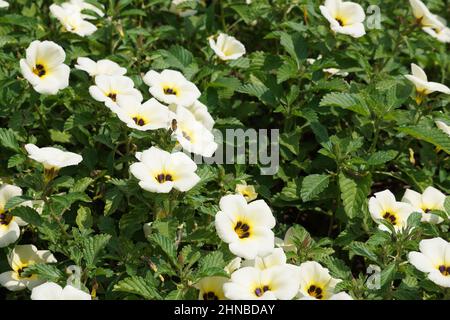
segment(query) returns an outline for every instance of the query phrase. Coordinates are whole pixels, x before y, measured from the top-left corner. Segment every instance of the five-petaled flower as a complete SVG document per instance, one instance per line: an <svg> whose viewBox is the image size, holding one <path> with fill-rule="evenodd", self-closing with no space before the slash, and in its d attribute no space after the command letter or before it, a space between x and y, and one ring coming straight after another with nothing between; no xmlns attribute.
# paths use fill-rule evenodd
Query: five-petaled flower
<svg viewBox="0 0 450 320"><path fill-rule="evenodd" d="M91 77L95 77L100 75L111 76L121 76L125 75L127 71L126 68L121 67L116 63L110 60L106 59L101 59L96 62L91 59L84 57L79 57L75 66L76 69L82 70L88 73Z"/></svg>
<svg viewBox="0 0 450 320"><path fill-rule="evenodd" d="M443 219L436 215L429 213L431 211L435 210L439 210L444 211L444 204L446 196L442 192L431 186L428 186L422 194L413 190L407 189L402 199L402 202L406 202L412 205L414 209L414 211L422 213L422 222L436 223L435 224L443 222Z"/></svg>
<svg viewBox="0 0 450 320"><path fill-rule="evenodd" d="M344 292L335 292L335 286L343 280L332 278L328 269L323 267L318 263L314 261L308 261L301 264L299 268L300 282L300 300L352 300L352 297L348 294Z"/></svg>
<svg viewBox="0 0 450 320"><path fill-rule="evenodd" d="M450 94L450 88L442 84L434 82L429 82L426 74L423 69L413 63L411 65L412 75L405 75L406 78L414 84L417 92L417 96L416 99L417 103L420 103L425 95L428 95L434 92L440 92L446 94Z"/></svg>
<svg viewBox="0 0 450 320"><path fill-rule="evenodd" d="M128 127L142 131L153 130L164 128L168 128L171 121L174 117L173 113L169 110L167 106L163 105L153 98L142 104L139 100L134 97L126 96L121 97L119 96L117 100L117 104L107 101L106 104Z"/></svg>
<svg viewBox="0 0 450 320"><path fill-rule="evenodd" d="M349 35L353 37L358 38L366 34L364 26L365 14L363 8L359 4L340 0L326 0L324 5L319 7L323 16L327 19L330 24L330 28L335 32Z"/></svg>
<svg viewBox="0 0 450 320"><path fill-rule="evenodd" d="M248 203L244 197L240 195L227 195L221 198L219 204L220 210L215 217L215 226L219 237L225 242L229 244L229 248L232 253L240 257L247 259L254 259L258 256L263 256L271 253L274 248L274 234L271 229L275 226L276 221L269 207L264 200L258 200Z"/></svg>
<svg viewBox="0 0 450 320"><path fill-rule="evenodd" d="M136 158L140 161L129 166L131 173L139 180L139 184L143 189L151 192L164 193L168 193L174 188L180 191L184 192L189 190L197 184L200 180L199 176L195 173L197 166L187 155L181 152L170 153L159 149L155 147L151 147L150 149L146 150L141 153L137 153Z"/></svg>
<svg viewBox="0 0 450 320"><path fill-rule="evenodd" d="M189 81L178 71L167 69L159 73L153 70L148 71L143 78L144 82L150 87L149 90L150 94L157 99L167 104L172 104L184 106L188 106L193 104L199 98L201 94L196 85Z"/></svg>
<svg viewBox="0 0 450 320"><path fill-rule="evenodd" d="M69 84L70 68L66 65L64 63L66 56L62 47L51 41L42 41L34 40L26 50L26 59L20 59L20 65L21 71L23 75L30 83L33 86L34 90L42 94L55 94L60 90L66 88Z"/></svg>
<svg viewBox="0 0 450 320"><path fill-rule="evenodd" d="M235 37L220 33L217 37L217 39L214 38L214 36L209 37L209 44L211 48L215 53L221 60L235 60L243 56L246 52L245 46L239 41Z"/></svg>
<svg viewBox="0 0 450 320"><path fill-rule="evenodd" d="M91 35L97 30L96 26L88 21L84 20L83 16L80 11L78 6L73 5L69 3L64 3L60 5L53 4L50 6L50 10L53 16L58 19L65 29L69 32L74 33L82 37Z"/></svg>
<svg viewBox="0 0 450 320"><path fill-rule="evenodd" d="M32 289L36 286L46 282L34 274L25 276L23 273L25 268L37 263L56 263L57 261L51 252L47 250L39 250L33 245L17 245L8 256L8 262L13 271L7 271L0 274L0 284L11 291L17 291L25 289L25 288Z"/></svg>
<svg viewBox="0 0 450 320"><path fill-rule="evenodd" d="M134 83L132 79L128 77L124 76L115 76L99 75L95 77L95 85L89 86L89 93L95 100L106 103L107 102L111 103L116 104L119 97L131 96L136 99L140 102L144 99L140 91L134 88ZM105 104L109 107L111 105Z"/></svg>
<svg viewBox="0 0 450 320"><path fill-rule="evenodd" d="M428 279L440 286L450 288L450 243L439 237L430 239L420 241L419 246L420 252L410 252L408 255L409 262L421 271L428 274Z"/></svg>
<svg viewBox="0 0 450 320"><path fill-rule="evenodd" d="M231 276L230 282L225 283L223 286L225 296L229 299L234 300L289 300L295 297L299 289L299 278L298 273L286 265L279 265L264 269L260 269L255 267L244 267L234 272Z"/></svg>
<svg viewBox="0 0 450 320"><path fill-rule="evenodd" d="M382 224L379 220L385 220L391 224L396 232L399 232L407 227L407 220L410 214L414 212L414 208L410 204L402 202L397 202L394 195L388 190L383 190L385 191L375 193L374 196L369 199L369 211L373 219L378 225L380 230L389 231L389 228Z"/></svg>

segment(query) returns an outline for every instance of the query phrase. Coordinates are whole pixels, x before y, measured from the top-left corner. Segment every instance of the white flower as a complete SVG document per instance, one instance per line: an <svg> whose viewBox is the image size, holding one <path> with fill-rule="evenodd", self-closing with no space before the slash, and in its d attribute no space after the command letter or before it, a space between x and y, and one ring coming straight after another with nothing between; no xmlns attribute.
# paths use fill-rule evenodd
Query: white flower
<svg viewBox="0 0 450 320"><path fill-rule="evenodd" d="M91 77L95 77L99 75L112 76L121 76L125 75L127 71L126 68L121 67L116 63L110 60L106 59L99 60L96 62L88 58L84 57L79 57L77 60L77 65L75 65L75 68L87 72Z"/></svg>
<svg viewBox="0 0 450 320"><path fill-rule="evenodd" d="M359 4L351 2L344 2L341 0L326 0L324 6L320 6L320 10L322 14L330 23L330 28L335 32L349 35L353 37L358 38L365 34L365 30L363 22L365 18L365 14L363 8Z"/></svg>
<svg viewBox="0 0 450 320"><path fill-rule="evenodd" d="M95 77L95 85L89 87L89 91L91 96L96 100L101 102L105 102L116 103L119 97L130 96L136 98L140 103L143 99L143 97L139 90L134 88L134 84L131 78L124 76L113 76L99 75Z"/></svg>
<svg viewBox="0 0 450 320"><path fill-rule="evenodd" d="M21 219L13 216L5 210L6 203L13 197L22 195L22 189L16 186L11 185L7 184L0 185L0 248L5 247L14 242L19 238L20 234L20 230L19 226L23 226L27 224Z"/></svg>
<svg viewBox="0 0 450 320"><path fill-rule="evenodd" d="M60 6L55 4L50 5L50 10L53 16L59 20L60 22L68 32L74 33L82 37L91 35L97 30L96 26L89 22L83 19L83 17L78 7L68 3L64 3Z"/></svg>
<svg viewBox="0 0 450 320"><path fill-rule="evenodd" d="M423 30L431 36L441 42L446 43L450 43L450 28L449 28L442 24L436 24L435 26L431 27L423 27Z"/></svg>
<svg viewBox="0 0 450 320"><path fill-rule="evenodd" d="M85 292L70 285L65 285L64 289L59 285L53 282L47 282L32 289L31 300L91 300L91 295Z"/></svg>
<svg viewBox="0 0 450 320"><path fill-rule="evenodd" d="M281 239L276 237L275 240L275 244L276 246L281 248L286 252L297 252L297 248L293 240L294 236L294 229L295 228L291 227L286 231L284 239Z"/></svg>
<svg viewBox="0 0 450 320"><path fill-rule="evenodd" d="M432 14L423 2L419 0L409 0L410 4L412 8L413 14L419 23L424 27L433 27L439 22L436 18L436 16Z"/></svg>
<svg viewBox="0 0 450 320"><path fill-rule="evenodd" d="M159 73L153 70L148 71L142 80L150 87L149 92L157 99L167 104L173 104L185 106L188 106L192 104L199 98L201 94L197 87L193 83L189 81L178 71L166 69Z"/></svg>
<svg viewBox="0 0 450 320"><path fill-rule="evenodd" d="M221 60L235 60L243 56L246 52L245 46L239 41L234 37L221 33L220 33L215 41L213 36L209 37L209 43L211 48L215 53Z"/></svg>
<svg viewBox="0 0 450 320"><path fill-rule="evenodd" d="M450 243L439 237L431 239L423 240L419 243L420 252L410 252L408 255L408 261L419 270L425 273L428 273L428 279L440 286L450 288Z"/></svg>
<svg viewBox="0 0 450 320"><path fill-rule="evenodd" d="M117 104L108 102L106 102L107 106L113 111L115 112L119 119L126 123L128 127L142 131L154 130L162 128L168 128L171 121L174 117L173 113L169 111L167 106L163 105L153 98L142 104L140 101L133 97L127 96L119 97L117 99Z"/></svg>
<svg viewBox="0 0 450 320"><path fill-rule="evenodd" d="M248 202L252 201L256 199L258 195L258 193L256 193L255 188L253 185L247 185L244 180L244 182L241 184L237 184L235 190L235 192L240 194L244 196L244 197Z"/></svg>
<svg viewBox="0 0 450 320"><path fill-rule="evenodd" d="M450 126L449 126L445 123L442 121L435 121L436 126L440 129L450 137Z"/></svg>
<svg viewBox="0 0 450 320"><path fill-rule="evenodd" d="M407 189L402 199L402 202L406 202L412 205L414 209L414 211L422 213L422 221L437 224L443 222L443 219L438 216L429 213L429 211L436 210L440 210L444 211L444 204L446 196L442 192L431 186L429 186L424 190L423 195L417 192L409 189Z"/></svg>
<svg viewBox="0 0 450 320"><path fill-rule="evenodd" d="M1 0L0 1L0 8L5 8L9 7L9 3L5 1Z"/></svg>
<svg viewBox="0 0 450 320"><path fill-rule="evenodd" d="M83 0L70 0L70 4L77 7L80 12L83 10L89 10L95 12L98 16L102 17L104 16L104 12L99 8ZM82 14L82 17L86 19L96 19L96 17L94 16L89 15L85 14Z"/></svg>
<svg viewBox="0 0 450 320"><path fill-rule="evenodd" d="M191 0L172 0L169 11L180 16L181 17L188 17L196 14L197 12L197 10L189 9L183 9L179 8L179 5L183 3L189 1L193 1ZM194 0L197 2L198 2L198 0Z"/></svg>
<svg viewBox="0 0 450 320"><path fill-rule="evenodd" d="M263 257L257 257L253 260L245 260L242 264L243 267L249 266L257 268L261 270L267 269L276 266L286 266L290 268L295 272L298 272L298 266L287 264L287 258L282 248L274 248L271 253Z"/></svg>
<svg viewBox="0 0 450 320"><path fill-rule="evenodd" d="M264 200L258 200L248 203L242 195L227 195L222 197L219 204L220 210L215 217L215 227L219 237L225 242L229 244L230 251L237 256L247 259L255 259L258 255L263 256L271 253L274 248L274 234L271 229L275 226L275 219L269 207Z"/></svg>
<svg viewBox="0 0 450 320"><path fill-rule="evenodd" d="M241 267L241 263L242 259L239 257L237 257L235 258L229 262L229 264L224 268L226 272L230 275L235 271L239 269Z"/></svg>
<svg viewBox="0 0 450 320"><path fill-rule="evenodd" d="M214 141L214 135L207 128L203 126L201 122L197 121L192 113L182 106L178 106L175 116L176 122L176 128L173 134L184 150L207 157L211 157L219 146Z"/></svg>
<svg viewBox="0 0 450 320"><path fill-rule="evenodd" d="M276 266L262 270L254 267L245 267L238 270L233 273L229 282L223 285L224 293L227 298L233 300L254 300L258 299L267 300L289 300L296 296L299 289L299 279L297 274L290 268L286 266Z"/></svg>
<svg viewBox="0 0 450 320"><path fill-rule="evenodd" d="M44 281L40 279L34 274L28 277L22 276L22 273L26 267L30 266L36 263L53 263L57 262L52 253L47 250L39 250L33 245L17 245L8 256L8 262L13 271L4 272L0 274L0 284L11 291L17 291L25 289L25 288L32 289L36 286L43 283Z"/></svg>
<svg viewBox="0 0 450 320"><path fill-rule="evenodd" d="M60 150L56 148L50 147L46 147L40 148L33 144L28 144L24 146L28 153L30 158L38 162L42 163L45 169L50 170L58 170L64 167L76 165L80 163L83 159L81 155L74 153Z"/></svg>
<svg viewBox="0 0 450 320"><path fill-rule="evenodd" d="M405 75L406 78L412 82L415 86L417 92L421 95L428 95L436 91L446 94L450 94L450 88L442 84L434 82L429 82L426 74L423 69L413 63L411 65L412 75Z"/></svg>
<svg viewBox="0 0 450 320"><path fill-rule="evenodd" d="M214 120L208 111L207 107L202 103L200 101L196 100L192 105L186 106L186 109L190 111L194 116L196 120L203 124L203 126L209 130L210 131L212 130L215 122ZM169 106L173 108L173 105ZM176 112L176 107L174 111Z"/></svg>
<svg viewBox="0 0 450 320"><path fill-rule="evenodd" d="M334 293L336 284L342 281L342 280L332 278L327 268L322 267L319 263L313 261L309 261L301 264L299 268L300 280L300 300L352 300L351 296L344 292Z"/></svg>
<svg viewBox="0 0 450 320"><path fill-rule="evenodd" d="M20 59L20 66L22 74L30 83L33 86L34 90L42 94L55 94L60 90L66 88L69 84L70 68L66 65L64 63L66 56L62 47L51 41L42 41L34 40L26 50L26 59Z"/></svg>
<svg viewBox="0 0 450 320"><path fill-rule="evenodd" d="M200 178L196 173L197 165L185 154L181 152L176 152L171 154L152 146L151 148L136 155L140 162L134 163L130 166L130 171L139 180L139 185L144 189L151 192L166 193L170 192L172 188L184 192L189 190L199 182Z"/></svg>
<svg viewBox="0 0 450 320"><path fill-rule="evenodd" d="M199 291L198 300L226 300L223 290L223 285L230 280L226 277L216 276L207 277L203 278L194 285Z"/></svg>
<svg viewBox="0 0 450 320"><path fill-rule="evenodd" d="M446 21L439 16L432 14L423 2L419 0L409 0L413 11L413 14L424 31L441 42L447 43L450 42L450 29L446 27Z"/></svg>
<svg viewBox="0 0 450 320"><path fill-rule="evenodd" d="M322 70L324 71L324 72L329 74L331 76L335 75L345 77L349 75L349 73L336 68L327 68Z"/></svg>
<svg viewBox="0 0 450 320"><path fill-rule="evenodd" d="M371 197L369 201L369 211L373 219L379 226L379 230L390 231L385 225L381 224L379 220L383 219L387 221L392 224L396 232L397 232L407 227L407 220L409 216L414 210L414 209L410 204L396 201L395 197L389 190L385 190L374 194L374 197Z"/></svg>

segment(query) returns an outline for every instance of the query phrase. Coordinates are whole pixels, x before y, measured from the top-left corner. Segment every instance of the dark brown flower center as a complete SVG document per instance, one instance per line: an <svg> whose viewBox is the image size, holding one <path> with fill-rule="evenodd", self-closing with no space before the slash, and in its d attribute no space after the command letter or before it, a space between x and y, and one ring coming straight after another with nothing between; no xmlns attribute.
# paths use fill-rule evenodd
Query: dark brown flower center
<svg viewBox="0 0 450 320"><path fill-rule="evenodd" d="M45 67L41 64L36 64L35 68L33 68L33 73L37 75L38 77L42 77L46 75L47 71L46 73Z"/></svg>
<svg viewBox="0 0 450 320"><path fill-rule="evenodd" d="M340 26L344 26L344 22L341 20L343 19L337 18L334 19L339 23Z"/></svg>
<svg viewBox="0 0 450 320"><path fill-rule="evenodd" d="M202 297L203 297L203 300L219 300L219 298L214 292L210 291L211 292L204 293Z"/></svg>
<svg viewBox="0 0 450 320"><path fill-rule="evenodd" d="M397 217L393 214L389 212L385 212L383 216L384 219L390 222L394 225L397 225Z"/></svg>
<svg viewBox="0 0 450 320"><path fill-rule="evenodd" d="M247 224L241 221L238 221L235 226L234 229L235 233L236 232L240 239L248 238L250 235L250 226Z"/></svg>
<svg viewBox="0 0 450 320"><path fill-rule="evenodd" d="M107 96L112 100L115 102L116 102L117 96L117 94L115 93L109 93Z"/></svg>
<svg viewBox="0 0 450 320"><path fill-rule="evenodd" d="M441 274L445 276L450 276L450 265L448 266L444 265L440 265L438 268Z"/></svg>
<svg viewBox="0 0 450 320"><path fill-rule="evenodd" d="M323 289L317 286L313 285L311 285L308 289L307 291L309 295L318 299L323 299Z"/></svg>
<svg viewBox="0 0 450 320"><path fill-rule="evenodd" d="M136 125L140 126L144 126L146 123L146 121L142 118L137 116L132 118L133 120L136 124Z"/></svg>
<svg viewBox="0 0 450 320"><path fill-rule="evenodd" d="M270 287L266 285L262 286L264 287L260 287L256 288L254 292L257 297L261 297L264 293L270 290Z"/></svg>
<svg viewBox="0 0 450 320"><path fill-rule="evenodd" d="M169 174L166 174L162 173L160 174L159 174L155 177L156 179L159 183L163 183L167 181L173 181L173 177Z"/></svg>
<svg viewBox="0 0 450 320"><path fill-rule="evenodd" d="M0 225L7 226L8 226L11 221L12 221L13 217L12 215L7 212L4 212L0 214Z"/></svg>
<svg viewBox="0 0 450 320"><path fill-rule="evenodd" d="M169 87L165 87L163 90L165 94L170 95L177 95L177 91L173 88Z"/></svg>

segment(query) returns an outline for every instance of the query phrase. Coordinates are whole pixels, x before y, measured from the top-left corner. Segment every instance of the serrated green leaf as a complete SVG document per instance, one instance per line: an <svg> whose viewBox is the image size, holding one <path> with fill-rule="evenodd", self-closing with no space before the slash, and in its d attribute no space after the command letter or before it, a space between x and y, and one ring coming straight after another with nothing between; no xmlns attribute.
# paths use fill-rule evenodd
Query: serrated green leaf
<svg viewBox="0 0 450 320"><path fill-rule="evenodd" d="M440 130L436 128L432 127L428 127L424 125L415 125L417 126L401 127L396 129L399 131L405 133L417 139L425 141L432 144L442 150L448 154L450 154L450 137Z"/></svg>
<svg viewBox="0 0 450 320"><path fill-rule="evenodd" d="M362 205L366 203L366 199L370 191L372 179L370 174L361 177L353 176L348 175L341 172L339 175L339 185L341 192L341 198L343 202L345 212L349 218L353 218L358 216L362 218Z"/></svg>
<svg viewBox="0 0 450 320"><path fill-rule="evenodd" d="M176 249L174 243L174 241L160 234L152 234L150 238L153 241L157 244L170 259L173 264L177 265L176 253Z"/></svg>
<svg viewBox="0 0 450 320"><path fill-rule="evenodd" d="M338 107L350 110L364 116L369 116L370 112L368 108L357 99L354 95L346 93L330 93L324 96L320 102L320 106L329 106Z"/></svg>
<svg viewBox="0 0 450 320"><path fill-rule="evenodd" d="M301 197L304 202L311 201L322 192L322 191L326 189L329 183L330 179L329 175L313 174L305 177L302 182L301 193Z"/></svg>
<svg viewBox="0 0 450 320"><path fill-rule="evenodd" d="M98 260L99 260L101 251L104 249L111 239L111 235L105 234L101 234L90 237L84 238L82 244L83 248L82 250L83 254L83 258L88 268L93 268Z"/></svg>
<svg viewBox="0 0 450 320"><path fill-rule="evenodd" d="M11 212L12 215L15 216L19 217L23 220L28 223L36 226L40 226L42 223L42 219L38 213L37 211L30 207L26 206L19 206L14 208Z"/></svg>
<svg viewBox="0 0 450 320"><path fill-rule="evenodd" d="M113 291L125 292L134 294L142 297L149 300L156 299L162 299L161 295L159 294L157 290L151 282L139 276L133 276L124 279L118 282L114 287Z"/></svg>

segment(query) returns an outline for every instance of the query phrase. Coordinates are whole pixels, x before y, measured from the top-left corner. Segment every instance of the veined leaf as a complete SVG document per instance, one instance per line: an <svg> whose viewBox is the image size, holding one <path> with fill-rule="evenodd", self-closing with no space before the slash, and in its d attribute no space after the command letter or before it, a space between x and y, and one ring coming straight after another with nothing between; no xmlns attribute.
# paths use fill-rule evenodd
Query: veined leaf
<svg viewBox="0 0 450 320"><path fill-rule="evenodd" d="M313 174L304 178L302 182L301 193L301 197L304 202L312 200L319 194L328 186L330 179L329 175Z"/></svg>
<svg viewBox="0 0 450 320"><path fill-rule="evenodd" d="M142 297L149 300L154 299L162 299L162 298L155 287L153 283L139 276L133 276L124 279L118 282L114 287L113 291L117 291L131 293Z"/></svg>
<svg viewBox="0 0 450 320"><path fill-rule="evenodd" d="M425 141L434 145L448 154L450 154L450 137L440 130L436 128L432 127L428 127L424 125L419 125L415 126L403 127L396 129L399 131L407 134L417 139Z"/></svg>
<svg viewBox="0 0 450 320"><path fill-rule="evenodd" d="M344 208L346 213L349 218L353 218L362 215L362 205L365 204L368 195L370 191L372 180L371 175L367 175L362 177L352 177L341 172L339 175L339 184L341 192L341 198L343 202Z"/></svg>

